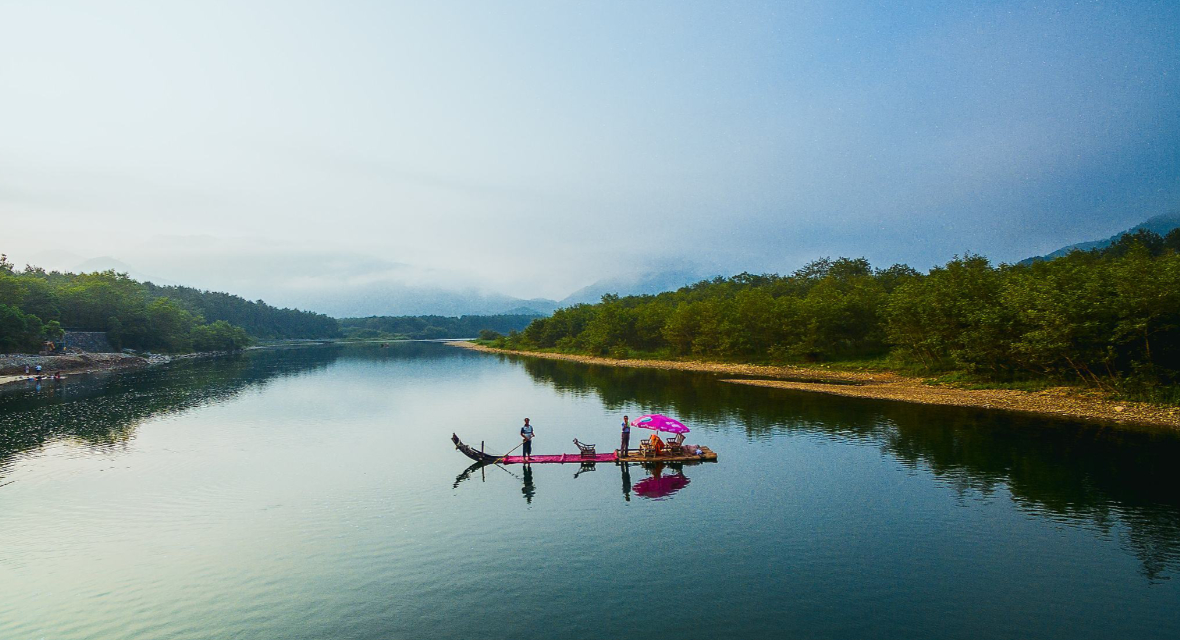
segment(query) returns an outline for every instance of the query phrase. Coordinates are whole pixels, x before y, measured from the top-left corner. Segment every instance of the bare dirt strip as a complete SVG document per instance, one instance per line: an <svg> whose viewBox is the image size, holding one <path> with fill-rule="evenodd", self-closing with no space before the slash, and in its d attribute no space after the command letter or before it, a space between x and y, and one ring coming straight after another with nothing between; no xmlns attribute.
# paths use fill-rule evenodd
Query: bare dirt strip
<svg viewBox="0 0 1180 640"><path fill-rule="evenodd" d="M855 372L830 370L822 367L776 366L680 361L618 359L568 354L497 349L468 342L453 341L447 344L476 351L568 361L605 366L692 371L744 377L723 380L731 383L881 400L1005 410L1135 425L1148 425L1180 430L1180 408L1155 404L1109 400L1100 393L1072 387L1056 387L1033 392L1001 389L967 389L944 385L931 385L920 379L889 372Z"/></svg>

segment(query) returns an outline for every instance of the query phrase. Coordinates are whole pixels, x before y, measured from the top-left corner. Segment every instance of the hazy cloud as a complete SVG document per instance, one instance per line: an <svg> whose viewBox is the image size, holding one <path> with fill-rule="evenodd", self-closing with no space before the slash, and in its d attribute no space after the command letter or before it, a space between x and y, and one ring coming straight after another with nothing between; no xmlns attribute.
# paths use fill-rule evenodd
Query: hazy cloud
<svg viewBox="0 0 1180 640"><path fill-rule="evenodd" d="M1076 4L1063 2L912 6L817 3L382 4L378 3L59 3L0 4L0 250L13 255L109 256L164 279L283 301L320 289L372 298L374 288L560 298L594 281L654 271L788 271L819 255L864 255L877 263L908 262L922 269L968 249L1010 261L1122 229L1180 203L1180 6L1163 3Z"/></svg>

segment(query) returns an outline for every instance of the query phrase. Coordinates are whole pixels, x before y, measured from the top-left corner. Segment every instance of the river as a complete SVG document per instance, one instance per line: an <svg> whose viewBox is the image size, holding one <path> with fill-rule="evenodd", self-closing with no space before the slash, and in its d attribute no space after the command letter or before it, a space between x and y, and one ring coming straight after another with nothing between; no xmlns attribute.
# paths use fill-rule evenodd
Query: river
<svg viewBox="0 0 1180 640"><path fill-rule="evenodd" d="M0 639L545 638L576 637L645 638L790 637L808 638L1180 638L1180 496L1175 483L1180 437L1170 434L980 410L889 403L728 384L708 374L611 368L477 353L434 343L396 343L390 347L336 345L249 353L32 386L8 385L0 393ZM665 467L548 465L471 468L448 440L452 433L497 453L515 446L522 417L536 427L535 453L573 452L573 437L612 450L622 416L654 412L673 415L693 428L687 442L708 445L720 455L717 463Z"/></svg>

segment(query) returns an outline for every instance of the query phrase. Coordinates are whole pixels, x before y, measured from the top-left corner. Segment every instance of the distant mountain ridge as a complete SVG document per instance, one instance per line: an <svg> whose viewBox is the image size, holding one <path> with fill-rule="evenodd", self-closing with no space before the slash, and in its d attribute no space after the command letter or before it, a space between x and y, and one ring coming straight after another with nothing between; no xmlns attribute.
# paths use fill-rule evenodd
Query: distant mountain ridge
<svg viewBox="0 0 1180 640"><path fill-rule="evenodd" d="M399 316L530 315L548 316L558 308L600 301L604 294L645 295L672 291L718 275L699 266L678 265L674 268L631 275L603 278L574 292L560 300L541 298L526 299L483 289L474 285L433 286L411 275L401 280L397 280L398 269L408 267L400 263L370 265L366 262L329 264L334 270L309 274L322 279L339 279L340 285L306 287L281 283L268 287L261 286L253 275L258 269L256 259L229 261L223 256L217 259L222 272L229 271L231 278L221 273L194 278L196 290L233 291L245 299L262 298L277 306L311 310L337 318L381 316ZM110 256L88 258L59 251L37 257L78 272L113 270L161 287L180 286L172 278L160 277L169 270L150 263L146 269ZM355 284L347 283L354 274L366 275L366 270L391 270L395 277L373 279ZM306 273L296 272L305 281L314 279ZM300 267L284 263L289 271Z"/></svg>
<svg viewBox="0 0 1180 640"><path fill-rule="evenodd" d="M1118 233L1103 240L1090 241L1069 245L1047 254L1028 258L1017 263L1023 265L1030 264L1038 261L1049 260L1064 256L1075 250L1086 251L1108 247L1113 244L1121 237L1128 234L1133 234L1141 230L1151 231L1161 236L1165 235L1172 230L1180 227L1180 212L1172 212L1152 217L1136 226Z"/></svg>
<svg viewBox="0 0 1180 640"><path fill-rule="evenodd" d="M286 292L282 299L296 307L313 309L337 318L349 318L379 316L436 316L459 317L470 314L479 316L533 314L547 316L557 308L558 302L543 298L523 299L503 294L482 292L477 290L458 290L424 286L409 286L396 283L376 283L366 286L336 291Z"/></svg>
<svg viewBox="0 0 1180 640"><path fill-rule="evenodd" d="M617 294L621 296L658 294L667 291L673 291L683 287L713 277L698 270L688 269L674 270L642 274L627 278L614 278L602 279L575 292L558 302L558 307L566 307L582 303L599 303L604 294Z"/></svg>
<svg viewBox="0 0 1180 640"><path fill-rule="evenodd" d="M474 288L460 289L413 285L395 282L377 282L359 287L304 291L279 289L262 295L279 306L306 309L338 318L392 315L438 315L456 317L467 315L549 315L558 307L558 302L544 298L525 299L493 292L485 292ZM174 281L148 273L129 263L107 256L82 260L72 255L70 270L82 273L111 270L128 274L135 279L163 287L179 286ZM199 290L243 290L230 282L195 288Z"/></svg>
<svg viewBox="0 0 1180 640"><path fill-rule="evenodd" d="M384 339L389 336L400 336L417 339L472 338L480 335L481 331L488 330L503 334L522 330L534 320L544 316L534 313L526 314L470 315L455 317L432 315L420 316L343 318L338 321L347 337L363 339Z"/></svg>

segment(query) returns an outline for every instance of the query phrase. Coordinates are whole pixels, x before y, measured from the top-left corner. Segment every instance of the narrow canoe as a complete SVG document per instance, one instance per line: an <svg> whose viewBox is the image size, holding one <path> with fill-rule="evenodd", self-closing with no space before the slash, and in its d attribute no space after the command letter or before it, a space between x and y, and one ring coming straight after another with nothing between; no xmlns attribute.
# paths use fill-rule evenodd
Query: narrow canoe
<svg viewBox="0 0 1180 640"><path fill-rule="evenodd" d="M451 439L457 450L473 460L484 463L498 462L506 464L521 463L525 462L525 457L517 455L498 456L478 450L464 443L453 433ZM592 462L614 462L617 454L611 453L598 454L593 457L584 457L579 453L572 453L553 455L533 455L528 458L529 463L569 463Z"/></svg>
<svg viewBox="0 0 1180 640"><path fill-rule="evenodd" d="M497 461L499 457L475 449L465 444L453 433L451 439L457 449L462 453L476 462L489 463Z"/></svg>

